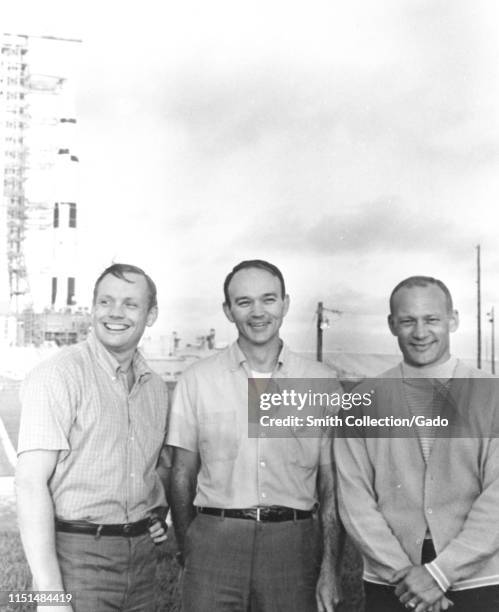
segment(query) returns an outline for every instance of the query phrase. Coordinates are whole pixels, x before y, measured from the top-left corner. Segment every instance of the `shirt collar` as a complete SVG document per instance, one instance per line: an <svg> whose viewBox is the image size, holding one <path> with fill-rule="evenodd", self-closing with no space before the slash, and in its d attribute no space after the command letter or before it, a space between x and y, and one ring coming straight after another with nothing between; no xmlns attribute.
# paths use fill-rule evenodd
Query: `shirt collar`
<svg viewBox="0 0 499 612"><path fill-rule="evenodd" d="M105 348L95 335L92 330L87 337L87 342L91 352L99 364L109 375L113 379L119 374L120 368L120 364L112 354L108 351ZM132 359L132 365L135 375L137 381L147 380L151 376L151 371L147 363L138 349L136 349Z"/></svg>
<svg viewBox="0 0 499 612"><path fill-rule="evenodd" d="M241 349L237 341L235 341L230 346L228 350L229 366L231 371L236 371L242 366L248 374L250 370L247 362L247 358ZM287 375L288 368L291 354L286 345L282 343L280 352L278 356L277 365L273 373L285 376Z"/></svg>
<svg viewBox="0 0 499 612"><path fill-rule="evenodd" d="M417 368L402 362L401 365L402 374L403 378L432 378L444 380L448 380L454 377L454 373L457 365L457 359L451 356L447 361L441 364Z"/></svg>

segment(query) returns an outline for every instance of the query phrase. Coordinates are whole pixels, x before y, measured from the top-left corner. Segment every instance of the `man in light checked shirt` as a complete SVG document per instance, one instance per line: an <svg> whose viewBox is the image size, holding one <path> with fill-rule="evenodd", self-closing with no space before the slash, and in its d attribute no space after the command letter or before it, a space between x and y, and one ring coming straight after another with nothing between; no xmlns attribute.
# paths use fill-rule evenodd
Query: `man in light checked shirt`
<svg viewBox="0 0 499 612"><path fill-rule="evenodd" d="M37 366L26 378L21 391L22 408L16 477L19 525L24 549L33 577L34 589L41 591L64 591L73 597L70 605L53 609L80 612L106 612L112 610L131 612L150 612L155 609L155 573L157 556L154 545L165 540L166 490L169 463L164 444L167 422L168 405L166 384L150 368L136 348L146 328L154 324L158 314L155 284L142 269L127 264L113 264L100 275L94 287L91 334L84 342L63 349L54 357Z"/></svg>

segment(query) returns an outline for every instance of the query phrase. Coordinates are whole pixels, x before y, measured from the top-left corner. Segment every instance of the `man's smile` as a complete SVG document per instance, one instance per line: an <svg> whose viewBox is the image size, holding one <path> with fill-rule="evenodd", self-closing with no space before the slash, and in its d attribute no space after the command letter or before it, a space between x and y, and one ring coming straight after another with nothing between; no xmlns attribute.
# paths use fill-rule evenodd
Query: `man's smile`
<svg viewBox="0 0 499 612"><path fill-rule="evenodd" d="M423 352L425 351L432 346L435 342L433 339L432 341L424 343L411 343L412 348L418 352Z"/></svg>
<svg viewBox="0 0 499 612"><path fill-rule="evenodd" d="M117 332L126 331L130 326L126 324L114 323L103 323L104 327L109 331L113 332Z"/></svg>

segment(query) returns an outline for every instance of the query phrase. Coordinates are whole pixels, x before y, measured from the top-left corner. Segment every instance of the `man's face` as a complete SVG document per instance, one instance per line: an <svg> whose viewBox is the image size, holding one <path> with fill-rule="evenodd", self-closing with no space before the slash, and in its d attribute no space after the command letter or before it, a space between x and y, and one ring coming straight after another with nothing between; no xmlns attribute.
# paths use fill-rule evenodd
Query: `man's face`
<svg viewBox="0 0 499 612"><path fill-rule="evenodd" d="M397 337L400 349L407 364L417 367L442 364L450 358L450 332L454 332L458 326L458 315L456 311L449 312L445 295L437 285L429 285L424 287L401 288L393 297L393 310L388 319L390 329L393 335Z"/></svg>
<svg viewBox="0 0 499 612"><path fill-rule="evenodd" d="M140 274L128 273L124 275L131 282L127 282L111 274L105 275L98 285L95 302L92 309L92 321L96 336L106 349L113 353L122 353L136 348L142 336L146 326L151 326L157 318L157 307L149 308L149 293L146 279Z"/></svg>
<svg viewBox="0 0 499 612"><path fill-rule="evenodd" d="M289 296L282 297L280 280L265 269L249 268L238 271L231 280L228 289L230 300L230 305L224 304L224 311L228 319L236 325L239 333L239 338L255 346L265 345L278 337L280 327L289 307Z"/></svg>

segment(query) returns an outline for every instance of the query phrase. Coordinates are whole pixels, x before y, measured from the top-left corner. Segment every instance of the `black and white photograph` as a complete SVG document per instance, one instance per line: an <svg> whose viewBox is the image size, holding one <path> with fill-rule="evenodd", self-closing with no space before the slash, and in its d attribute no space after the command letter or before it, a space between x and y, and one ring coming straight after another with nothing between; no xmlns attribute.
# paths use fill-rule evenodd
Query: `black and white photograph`
<svg viewBox="0 0 499 612"><path fill-rule="evenodd" d="M0 611L132 612L497 612L499 608L499 391L496 381L495 313L499 308L499 4L493 0L336 0L172 1L21 0L0 6ZM345 430L345 399L368 398L357 412L372 418L371 393L384 417L376 436ZM302 407L315 394L338 398L317 434L304 434ZM251 434L250 400L264 392L267 404L254 410L280 431ZM443 431L440 415L450 409L473 425L473 436ZM411 430L406 436L393 433L394 417Z"/></svg>

